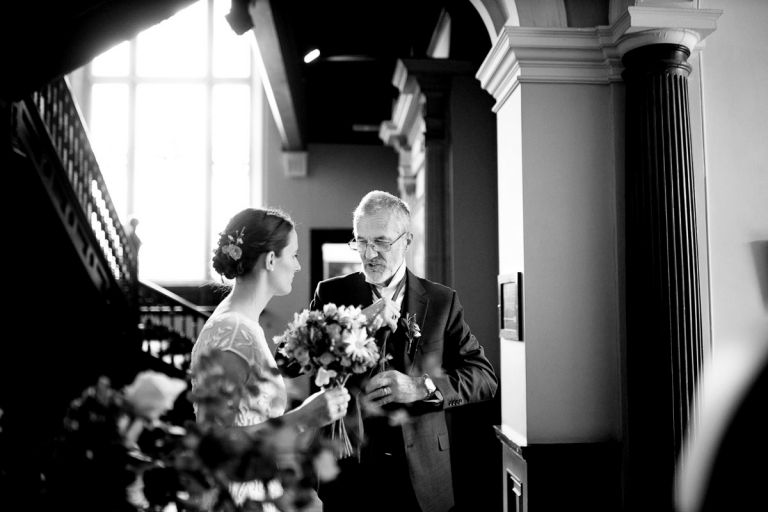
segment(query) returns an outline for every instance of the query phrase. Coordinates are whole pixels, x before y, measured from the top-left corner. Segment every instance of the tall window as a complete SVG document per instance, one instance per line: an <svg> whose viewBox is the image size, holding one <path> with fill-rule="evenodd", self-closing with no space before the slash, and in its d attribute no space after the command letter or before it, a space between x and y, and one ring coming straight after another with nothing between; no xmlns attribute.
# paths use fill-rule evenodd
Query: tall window
<svg viewBox="0 0 768 512"><path fill-rule="evenodd" d="M139 277L165 284L198 283L212 277L210 266L211 251L227 220L241 208L261 204L261 142L262 92L249 35L237 36L223 17L229 12L230 0L200 0L171 18L100 55L91 62L86 73L86 110L91 139L111 196L124 222L131 215L139 220L138 234L142 241L139 263Z"/></svg>

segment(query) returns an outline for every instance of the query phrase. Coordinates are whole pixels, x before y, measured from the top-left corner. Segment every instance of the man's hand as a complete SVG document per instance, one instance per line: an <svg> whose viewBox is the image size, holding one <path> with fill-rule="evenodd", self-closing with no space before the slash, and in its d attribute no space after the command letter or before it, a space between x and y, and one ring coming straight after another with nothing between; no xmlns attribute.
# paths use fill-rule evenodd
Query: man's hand
<svg viewBox="0 0 768 512"><path fill-rule="evenodd" d="M371 379L366 385L364 390L366 394L364 398L372 404L380 406L393 402L400 403L410 403L424 399L428 393L423 381L420 377L412 377L395 370L388 370L375 375Z"/></svg>
<svg viewBox="0 0 768 512"><path fill-rule="evenodd" d="M398 320L400 316L400 311L396 304L388 298L384 297L362 310L371 326L376 330L385 325L389 326L393 332L396 332Z"/></svg>

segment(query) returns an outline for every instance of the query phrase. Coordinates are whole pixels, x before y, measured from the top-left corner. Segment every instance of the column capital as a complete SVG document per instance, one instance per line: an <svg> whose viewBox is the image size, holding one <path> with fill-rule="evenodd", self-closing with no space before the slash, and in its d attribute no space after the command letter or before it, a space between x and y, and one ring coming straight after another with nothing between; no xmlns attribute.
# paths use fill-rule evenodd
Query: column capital
<svg viewBox="0 0 768 512"><path fill-rule="evenodd" d="M523 27L507 25L502 28L492 48L476 74L481 86L497 100L492 111L497 112L506 100L521 83L572 83L605 84L621 81L621 57L626 53L641 46L662 43L682 45L692 51L700 47L702 41L716 29L716 22L722 10L660 7L633 7L628 8L612 25L587 28Z"/></svg>
<svg viewBox="0 0 768 512"><path fill-rule="evenodd" d="M435 105L450 88L451 78L457 75L471 75L473 69L469 62L440 59L398 59L391 83L401 92L392 110L392 120L382 122L379 131L379 137L387 145L395 147L411 144L421 121L422 116L427 117L433 112L425 112L425 103L430 110L443 108L443 104ZM434 103L428 103L431 98Z"/></svg>
<svg viewBox="0 0 768 512"><path fill-rule="evenodd" d="M674 44L685 46L691 53L700 48L703 40L716 30L716 23L723 11L714 9L701 9L639 6L630 6L624 14L618 18L612 26L612 42L621 56L638 47L655 44Z"/></svg>
<svg viewBox="0 0 768 512"><path fill-rule="evenodd" d="M680 75L687 78L691 71L691 66L687 61L691 53L687 46L679 44L666 44L662 43L643 46L635 48L624 55L622 59L625 69L622 75L628 86L640 77L660 73Z"/></svg>
<svg viewBox="0 0 768 512"><path fill-rule="evenodd" d="M402 60L398 60L392 80L392 84L397 87L400 93L393 107L391 120L381 122L379 136L385 145L392 146L397 149L401 146L410 142L415 127L418 123L422 107L421 102L421 91L415 76L409 73Z"/></svg>

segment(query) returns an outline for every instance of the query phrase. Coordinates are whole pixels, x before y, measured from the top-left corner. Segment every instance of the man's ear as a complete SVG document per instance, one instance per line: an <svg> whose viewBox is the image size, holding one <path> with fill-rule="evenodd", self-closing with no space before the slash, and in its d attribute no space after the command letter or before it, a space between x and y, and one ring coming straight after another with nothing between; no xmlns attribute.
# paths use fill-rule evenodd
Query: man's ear
<svg viewBox="0 0 768 512"><path fill-rule="evenodd" d="M265 268L269 271L273 271L275 267L275 262L276 256L274 251L269 251L269 252L265 254Z"/></svg>
<svg viewBox="0 0 768 512"><path fill-rule="evenodd" d="M406 249L411 245L414 236L412 232L409 232L406 236Z"/></svg>

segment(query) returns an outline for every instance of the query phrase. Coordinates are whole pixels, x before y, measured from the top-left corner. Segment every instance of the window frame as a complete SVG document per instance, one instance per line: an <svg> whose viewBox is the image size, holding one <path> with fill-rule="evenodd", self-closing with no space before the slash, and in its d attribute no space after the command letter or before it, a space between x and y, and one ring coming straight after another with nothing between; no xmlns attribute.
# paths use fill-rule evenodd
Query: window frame
<svg viewBox="0 0 768 512"><path fill-rule="evenodd" d="M102 84L115 84L126 85L128 89L128 134L126 162L126 188L124 200L125 210L118 213L127 216L122 220L125 224L136 212L136 150L137 88L146 84L186 84L205 85L205 137L204 220L204 252L200 257L200 274L198 278L175 280L149 279L164 286L197 286L213 279L210 258L215 241L213 236L213 181L214 177L213 144L213 100L215 85L248 85L250 93L249 125L250 129L249 160L249 187L248 202L250 206L263 204L262 174L263 164L263 139L265 132L264 95L258 69L252 35L248 34L239 37L251 37L249 46L250 62L249 75L244 77L223 77L214 75L214 46L215 0L205 0L207 9L206 24L206 62L204 76L164 77L141 76L138 72L138 35L128 41L128 71L126 75L118 76L94 75L92 61L83 67L81 90L84 117L89 125L93 114L92 93L93 87ZM138 270L141 276L141 263ZM139 250L139 262L142 255Z"/></svg>

